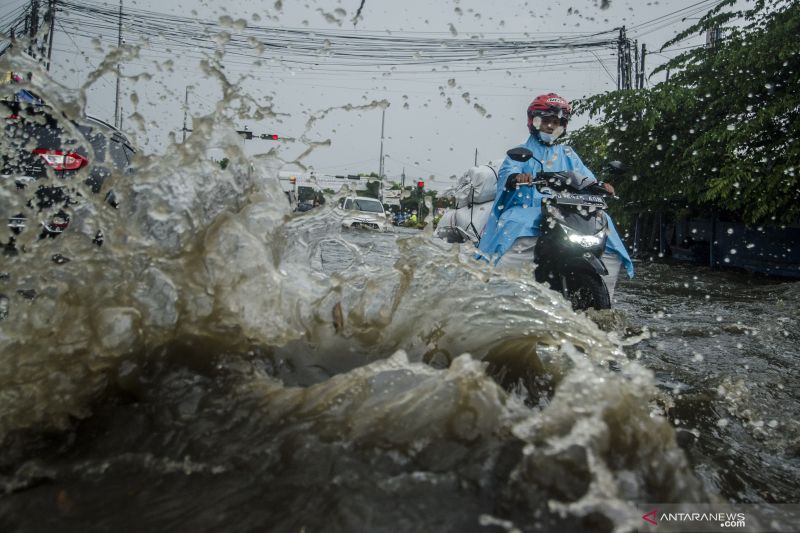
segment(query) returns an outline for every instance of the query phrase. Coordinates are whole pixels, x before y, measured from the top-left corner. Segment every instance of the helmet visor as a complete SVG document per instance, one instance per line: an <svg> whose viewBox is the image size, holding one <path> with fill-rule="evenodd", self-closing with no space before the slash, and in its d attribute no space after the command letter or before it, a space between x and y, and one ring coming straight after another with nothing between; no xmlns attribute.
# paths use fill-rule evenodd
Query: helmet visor
<svg viewBox="0 0 800 533"><path fill-rule="evenodd" d="M566 127L569 119L568 115L564 114L563 110L559 109L550 109L546 110L540 110L530 111L528 114L529 119L533 119L537 117L541 119L550 118L550 119L554 118L558 119L559 124L563 127Z"/></svg>

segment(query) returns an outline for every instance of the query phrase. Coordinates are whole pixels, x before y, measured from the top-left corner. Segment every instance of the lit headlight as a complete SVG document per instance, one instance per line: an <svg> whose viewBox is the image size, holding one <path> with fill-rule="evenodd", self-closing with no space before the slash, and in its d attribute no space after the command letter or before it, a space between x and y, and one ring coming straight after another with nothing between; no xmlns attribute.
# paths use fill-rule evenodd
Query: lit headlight
<svg viewBox="0 0 800 533"><path fill-rule="evenodd" d="M574 234L570 234L568 238L570 242L578 244L583 247L588 248L599 245L601 243L601 239L596 236Z"/></svg>

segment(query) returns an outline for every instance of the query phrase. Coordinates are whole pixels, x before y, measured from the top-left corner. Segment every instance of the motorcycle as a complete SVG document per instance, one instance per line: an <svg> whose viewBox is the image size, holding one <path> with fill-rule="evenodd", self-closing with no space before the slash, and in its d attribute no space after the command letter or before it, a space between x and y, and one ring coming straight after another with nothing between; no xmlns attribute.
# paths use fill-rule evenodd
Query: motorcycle
<svg viewBox="0 0 800 533"><path fill-rule="evenodd" d="M594 309L609 309L611 305L608 289L602 277L609 273L602 259L608 236L607 204L604 197L610 195L595 178L580 175L571 171L551 172L542 171L536 174L531 184L518 184L518 186L534 186L543 195L542 208L541 232L534 249L536 261L535 278L537 282L550 284L552 289L562 293L575 310ZM523 146L508 150L507 154L512 160L524 162L534 158L532 152ZM609 164L610 170L615 173L623 171L621 163L614 161Z"/></svg>

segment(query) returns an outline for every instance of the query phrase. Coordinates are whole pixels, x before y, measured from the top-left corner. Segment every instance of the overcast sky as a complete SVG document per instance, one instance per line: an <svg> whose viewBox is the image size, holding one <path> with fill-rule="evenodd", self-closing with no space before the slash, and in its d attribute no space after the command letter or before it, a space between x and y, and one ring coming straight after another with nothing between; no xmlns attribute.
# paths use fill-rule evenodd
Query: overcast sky
<svg viewBox="0 0 800 533"><path fill-rule="evenodd" d="M236 119L237 125L261 133L275 133L288 138L330 142L302 160L320 173L338 174L379 171L381 107L358 109L375 101L387 100L384 147L386 175L397 180L404 169L409 180L424 177L435 189L447 186L446 176L462 174L472 164L477 150L479 163L502 157L506 149L526 139L525 109L535 95L551 91L572 99L616 89L616 51L611 47L591 51L563 50L524 63L517 60L396 67L376 63L332 68L321 54L315 67L303 67L291 62L292 52L282 54L287 61L260 61L233 53L221 60L227 79L260 104L272 104L279 117L268 120ZM629 36L659 55L647 55L647 72L684 47L703 43L701 36L659 53L661 45L711 7L714 1L678 0L649 2L577 0L566 1L406 0L366 0L358 24L352 22L361 0L273 1L210 0L202 3L172 0L124 0L125 8L192 17L199 21L224 22L234 34L238 18L250 25L316 30L335 30L343 35L506 39L571 38L627 25ZM203 52L174 48L169 52L143 45L138 58L124 63L125 74L149 73L151 79L123 80L123 128L133 133L145 151L164 152L170 130L180 139L185 87L191 85L189 112L198 116L210 113L222 95L220 82L207 78L198 62ZM69 88L81 87L117 41L115 31L86 18L79 28L74 24L83 17L73 12L62 14L56 30L52 77ZM87 113L113 122L115 77L108 73L90 86ZM277 145L281 159L292 161L308 147L300 141L284 142L253 140L245 144L248 153L264 152ZM29 2L6 0L0 10L0 19ZM127 28L123 30L127 43L141 43L141 34ZM129 115L137 111L146 121L139 129ZM100 36L102 51L82 34ZM571 128L585 123L586 118L576 118ZM661 73L650 84L664 79ZM310 117L318 117L308 128Z"/></svg>

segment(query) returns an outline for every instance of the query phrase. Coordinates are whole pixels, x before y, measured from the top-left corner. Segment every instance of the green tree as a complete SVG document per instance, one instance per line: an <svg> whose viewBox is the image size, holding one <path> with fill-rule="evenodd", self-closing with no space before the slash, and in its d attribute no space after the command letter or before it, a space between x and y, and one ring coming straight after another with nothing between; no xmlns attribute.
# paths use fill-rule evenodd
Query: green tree
<svg viewBox="0 0 800 533"><path fill-rule="evenodd" d="M727 12L722 9L734 5L736 0L725 0L675 39L708 30L735 19L745 22L741 27L726 28L726 39L712 47L704 47L684 53L662 67L677 73L651 89L611 92L576 103L576 110L599 118L598 123L585 127L571 135L571 141L590 168L598 168L605 159L622 159L629 168L627 176L614 182L620 195L642 207L664 209L665 204L682 209L705 210L715 206L734 214L746 222L791 222L800 217L800 146L798 142L800 123L800 94L797 90L800 74L800 50L796 43L800 28L800 3L775 0L757 0L751 10Z"/></svg>

